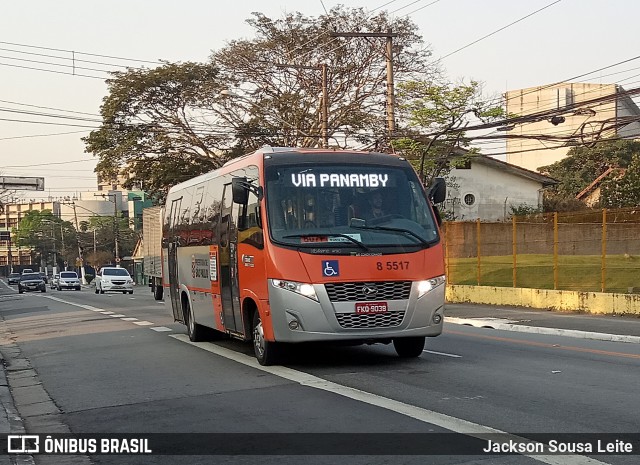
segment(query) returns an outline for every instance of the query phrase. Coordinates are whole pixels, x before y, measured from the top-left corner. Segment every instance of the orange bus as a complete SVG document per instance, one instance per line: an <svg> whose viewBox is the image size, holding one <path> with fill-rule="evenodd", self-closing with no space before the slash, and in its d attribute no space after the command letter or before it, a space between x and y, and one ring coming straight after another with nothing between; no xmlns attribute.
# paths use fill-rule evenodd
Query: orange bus
<svg viewBox="0 0 640 465"><path fill-rule="evenodd" d="M423 351L426 337L442 333L445 289L444 262L437 210L432 204L444 201L445 191L444 180L440 179L426 193L409 161L397 155L367 152L265 147L254 153L230 161L221 168L172 187L167 195L163 220L163 286L168 289L175 320L185 324L191 341L202 340L210 329L253 343L256 358L262 365L276 364L283 349L293 343L316 341L341 341L351 343L392 343L399 357L418 357Z"/></svg>

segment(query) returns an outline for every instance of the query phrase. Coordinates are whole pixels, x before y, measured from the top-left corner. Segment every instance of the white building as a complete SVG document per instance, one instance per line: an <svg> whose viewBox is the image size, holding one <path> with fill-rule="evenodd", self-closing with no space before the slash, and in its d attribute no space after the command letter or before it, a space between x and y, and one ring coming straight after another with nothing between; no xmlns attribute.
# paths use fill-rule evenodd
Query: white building
<svg viewBox="0 0 640 465"><path fill-rule="evenodd" d="M516 125L504 134L517 137L506 139L507 162L532 170L554 163L566 157L567 153L573 145L587 144L598 138L640 138L640 109L618 84L563 83L508 91L505 95L507 115L528 116L542 113L548 116L533 122ZM554 139L538 140L535 135L543 135Z"/></svg>
<svg viewBox="0 0 640 465"><path fill-rule="evenodd" d="M544 188L556 184L556 180L533 171L486 156L471 156L464 167L453 168L447 177L447 199L445 203L445 208L453 217L452 219L461 221L466 220L500 221L510 218L513 208L525 207L533 209L542 208Z"/></svg>

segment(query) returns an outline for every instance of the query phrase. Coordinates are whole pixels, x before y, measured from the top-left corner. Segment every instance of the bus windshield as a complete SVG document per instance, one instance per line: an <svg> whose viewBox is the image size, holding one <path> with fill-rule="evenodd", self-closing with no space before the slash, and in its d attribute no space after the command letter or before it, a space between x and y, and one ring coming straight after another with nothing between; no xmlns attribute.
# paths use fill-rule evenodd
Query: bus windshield
<svg viewBox="0 0 640 465"><path fill-rule="evenodd" d="M347 253L353 250L382 252L388 248L427 247L438 241L438 228L417 176L411 167L404 167L359 164L305 165L268 166L266 173L266 196L269 230L272 238L276 243L304 248L312 248L317 251L324 247L333 250L341 248Z"/></svg>

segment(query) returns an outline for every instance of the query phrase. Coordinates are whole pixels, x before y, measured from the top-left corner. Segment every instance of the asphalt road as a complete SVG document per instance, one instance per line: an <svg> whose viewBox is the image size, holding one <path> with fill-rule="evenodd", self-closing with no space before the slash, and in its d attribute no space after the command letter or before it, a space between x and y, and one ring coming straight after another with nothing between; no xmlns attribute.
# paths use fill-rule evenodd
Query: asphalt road
<svg viewBox="0 0 640 465"><path fill-rule="evenodd" d="M258 455L189 457L155 455L146 457L97 455L87 457L35 456L36 463L186 463L336 463L361 464L584 463L632 464L639 456L546 456L444 455L424 456L374 455L376 443L393 433L421 433L415 441L443 441L460 439L438 434L451 431L482 435L498 430L521 437L548 432L563 441L566 433L577 433L571 440L593 433L638 433L640 404L640 345L505 331L446 324L444 335L428 340L422 357L414 360L399 360L391 346L332 347L328 346L293 346L283 367L261 367L254 361L250 344L230 340L193 344L188 342L184 325L174 324L168 304L155 302L146 288L137 289L133 296L118 294L95 295L91 290L17 294L0 283L0 312L3 330L2 353L8 365L7 374L17 410L28 433L240 433L230 438ZM334 438L319 433L340 433L348 448L361 443L361 455L265 456L259 433L283 433L268 440L288 440L293 434L310 433L312 454L327 454Z"/></svg>

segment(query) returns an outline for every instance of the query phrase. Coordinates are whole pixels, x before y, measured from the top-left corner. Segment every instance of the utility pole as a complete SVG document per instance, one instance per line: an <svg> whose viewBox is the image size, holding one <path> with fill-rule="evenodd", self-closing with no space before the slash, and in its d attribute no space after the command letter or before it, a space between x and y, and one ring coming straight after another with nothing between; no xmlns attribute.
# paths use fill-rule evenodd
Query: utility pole
<svg viewBox="0 0 640 465"><path fill-rule="evenodd" d="M86 274L84 266L83 251L80 245L79 236L80 232L75 202L72 203L73 209L75 222L78 246L78 256L80 264L82 284L86 285L87 283L86 278Z"/></svg>
<svg viewBox="0 0 640 465"><path fill-rule="evenodd" d="M279 68L307 69L320 70L322 77L322 92L321 115L322 148L329 148L328 141L328 99L327 66L324 62L323 64L314 66L310 65L279 64L274 65Z"/></svg>
<svg viewBox="0 0 640 465"><path fill-rule="evenodd" d="M386 47L385 51L387 78L386 106L387 120L387 127L390 140L395 130L395 121L394 108L395 104L394 89L392 41L393 37L397 37L398 33L393 33L391 27L384 33L375 33L371 32L367 33L353 32L342 33L334 32L329 33L331 37L345 37L378 38L382 37L386 38Z"/></svg>

